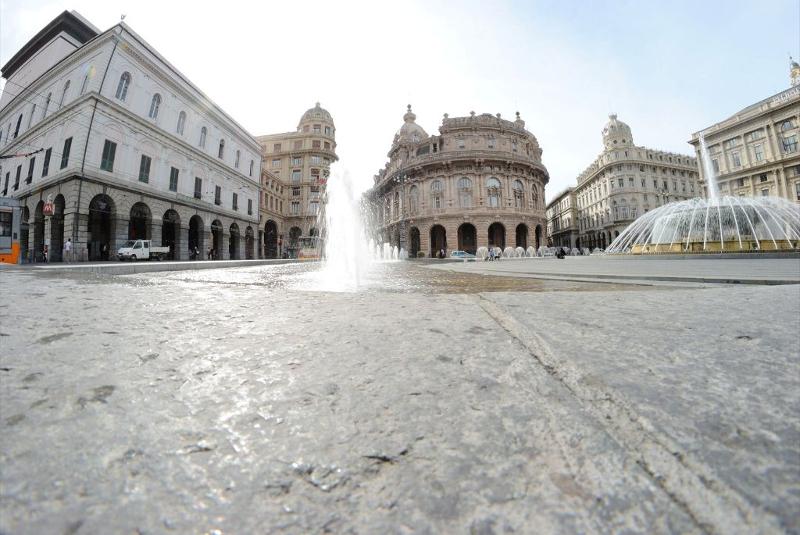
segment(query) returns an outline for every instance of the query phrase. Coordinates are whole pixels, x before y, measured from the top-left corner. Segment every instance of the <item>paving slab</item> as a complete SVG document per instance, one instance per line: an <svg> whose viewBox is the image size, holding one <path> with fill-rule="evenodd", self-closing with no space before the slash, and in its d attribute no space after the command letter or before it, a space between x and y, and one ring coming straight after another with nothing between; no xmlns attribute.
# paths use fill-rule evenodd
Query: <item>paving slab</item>
<svg viewBox="0 0 800 535"><path fill-rule="evenodd" d="M796 295L750 292L746 289L620 291L607 284L586 292L576 283L552 286L563 291L448 294L414 291L331 293L289 290L266 283L275 271L297 265L121 276L78 274L57 277L30 272L3 272L0 279L0 497L0 532L175 533L193 532L516 533L766 533L796 530L797 490L797 399L785 390L796 386L797 358L775 358L789 337ZM589 352L595 360L619 364L599 369L564 352L588 384L602 384L619 406L589 397L563 376L561 361L549 363L525 334L539 310L563 311L587 297L625 309L643 300L680 293L688 304L684 321L699 323L709 310L690 306L705 291L722 292L705 299L726 309L748 307L749 352L731 354L732 363L707 395L665 381L673 366L693 367L661 358L670 346L657 332L674 318L645 323L639 333L643 341L652 335L654 352L628 350L628 336L585 320L554 322L564 336L609 337ZM674 489L674 454L659 441L674 441L687 466L678 476L706 480L725 489L695 494L699 501L691 504ZM716 433L733 441L742 440L728 425L734 407L746 413L737 424L753 441L725 448L702 433L730 389L738 389L729 412L723 406ZM736 318L709 324L695 367L706 376L723 366L712 349ZM618 407L628 407L652 425L654 438L638 428L626 429ZM654 369L659 380L641 382L641 396L625 389L637 379L622 372L635 367ZM707 406L690 414L694 423L680 422L686 403ZM672 396L694 396L655 408L668 386ZM728 462L751 462L752 468L733 466L723 478ZM783 324L770 342L764 334L777 323ZM765 368L759 373L741 359L751 358ZM782 375L767 389L768 372ZM763 313L778 310L780 319Z"/></svg>

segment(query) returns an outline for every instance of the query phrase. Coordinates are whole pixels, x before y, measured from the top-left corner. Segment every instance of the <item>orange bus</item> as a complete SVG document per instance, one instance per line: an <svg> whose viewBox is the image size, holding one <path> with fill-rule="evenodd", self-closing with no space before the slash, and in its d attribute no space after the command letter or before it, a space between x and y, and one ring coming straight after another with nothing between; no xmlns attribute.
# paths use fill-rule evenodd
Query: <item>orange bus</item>
<svg viewBox="0 0 800 535"><path fill-rule="evenodd" d="M21 225L21 203L15 199L0 197L0 263L18 264L22 262L20 247Z"/></svg>

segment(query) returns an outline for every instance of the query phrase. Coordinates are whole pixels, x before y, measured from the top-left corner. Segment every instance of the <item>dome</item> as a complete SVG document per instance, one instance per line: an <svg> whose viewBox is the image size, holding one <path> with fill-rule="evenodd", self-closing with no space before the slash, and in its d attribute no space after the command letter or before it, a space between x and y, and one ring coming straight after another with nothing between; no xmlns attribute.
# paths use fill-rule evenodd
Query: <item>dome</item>
<svg viewBox="0 0 800 535"><path fill-rule="evenodd" d="M403 115L404 122L403 126L398 131L395 136L394 143L406 142L415 143L427 138L428 136L424 129L415 123L416 115L411 110L411 106L410 103L407 107L407 112Z"/></svg>
<svg viewBox="0 0 800 535"><path fill-rule="evenodd" d="M307 110L300 119L299 125L308 122L326 122L333 125L333 120L329 112L320 106L320 102L317 102L314 107Z"/></svg>
<svg viewBox="0 0 800 535"><path fill-rule="evenodd" d="M639 254L660 253L729 252L800 249L800 207L787 199L776 197L749 197L725 196L710 199L696 198L667 204L644 214L628 226L610 245L606 252Z"/></svg>
<svg viewBox="0 0 800 535"><path fill-rule="evenodd" d="M609 115L609 121L605 126L602 133L603 137L604 148L607 150L624 147L633 147L633 141L630 127L625 123L618 120L616 113Z"/></svg>

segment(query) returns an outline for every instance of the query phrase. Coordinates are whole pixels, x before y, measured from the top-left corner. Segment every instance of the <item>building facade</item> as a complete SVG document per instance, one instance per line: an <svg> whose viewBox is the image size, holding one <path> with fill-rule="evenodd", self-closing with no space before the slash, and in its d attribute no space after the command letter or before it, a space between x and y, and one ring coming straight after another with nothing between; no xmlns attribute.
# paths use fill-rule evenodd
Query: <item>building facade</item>
<svg viewBox="0 0 800 535"><path fill-rule="evenodd" d="M612 114L602 133L604 150L588 168L578 177L574 192L577 209L578 237L575 245L582 248L605 248L638 216L654 208L670 202L695 197L699 194L697 163L696 157L650 149L635 145L630 127Z"/></svg>
<svg viewBox="0 0 800 535"><path fill-rule="evenodd" d="M412 256L434 256L441 251L460 250L475 253L478 247L543 246L545 226L544 193L549 176L541 160L542 151L534 135L528 131L519 116L513 122L488 114L451 118L445 113L438 135L429 135L416 122L410 104L402 126L395 136L388 156L389 162L374 178L374 185L367 195L373 211L374 227L377 239L407 251Z"/></svg>
<svg viewBox="0 0 800 535"><path fill-rule="evenodd" d="M555 197L546 207L548 245L556 247L575 248L578 243L578 216L577 205L574 188L569 187Z"/></svg>
<svg viewBox="0 0 800 535"><path fill-rule="evenodd" d="M705 140L712 168L717 177L718 191L723 195L754 197L759 196L778 196L800 203L800 65L790 60L790 88L746 108L725 120L693 134L690 142L700 156L701 135ZM708 194L706 171L701 167L703 193Z"/></svg>
<svg viewBox="0 0 800 535"><path fill-rule="evenodd" d="M150 239L158 245L171 247L170 258L188 259L196 249L204 255L210 248L215 258L253 258L257 253L261 156L258 142L198 89L123 22L102 33L75 12L63 12L32 39L1 69L6 82L0 105L0 155L4 156L0 173L1 195L19 199L23 204L23 255L30 260L39 260L48 246L50 261L61 259L64 242L70 239L75 260L96 260L112 258L117 248L128 239ZM44 208L51 201L54 207L53 216L46 217Z"/></svg>
<svg viewBox="0 0 800 535"><path fill-rule="evenodd" d="M336 154L335 127L331 114L317 103L314 107L308 110L302 116L295 132L258 136L263 158L262 186L264 193L261 215L261 225L264 235L264 250L266 259L284 256L297 257L301 237L317 238L320 232L319 216L321 212L326 183L329 178L331 164L339 160Z"/></svg>

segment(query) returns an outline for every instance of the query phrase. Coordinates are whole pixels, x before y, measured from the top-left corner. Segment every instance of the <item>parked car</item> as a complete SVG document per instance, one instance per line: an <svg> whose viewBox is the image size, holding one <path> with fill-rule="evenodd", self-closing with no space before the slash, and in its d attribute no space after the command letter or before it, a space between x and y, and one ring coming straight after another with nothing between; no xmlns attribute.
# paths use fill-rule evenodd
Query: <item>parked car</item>
<svg viewBox="0 0 800 535"><path fill-rule="evenodd" d="M153 246L150 240L128 240L122 247L118 249L117 256L119 260L127 260L136 261L142 259L154 259L161 260L167 256L170 251L170 247L163 247Z"/></svg>
<svg viewBox="0 0 800 535"><path fill-rule="evenodd" d="M476 256L465 251L456 250L451 252L450 256L451 258L467 260L475 260Z"/></svg>

